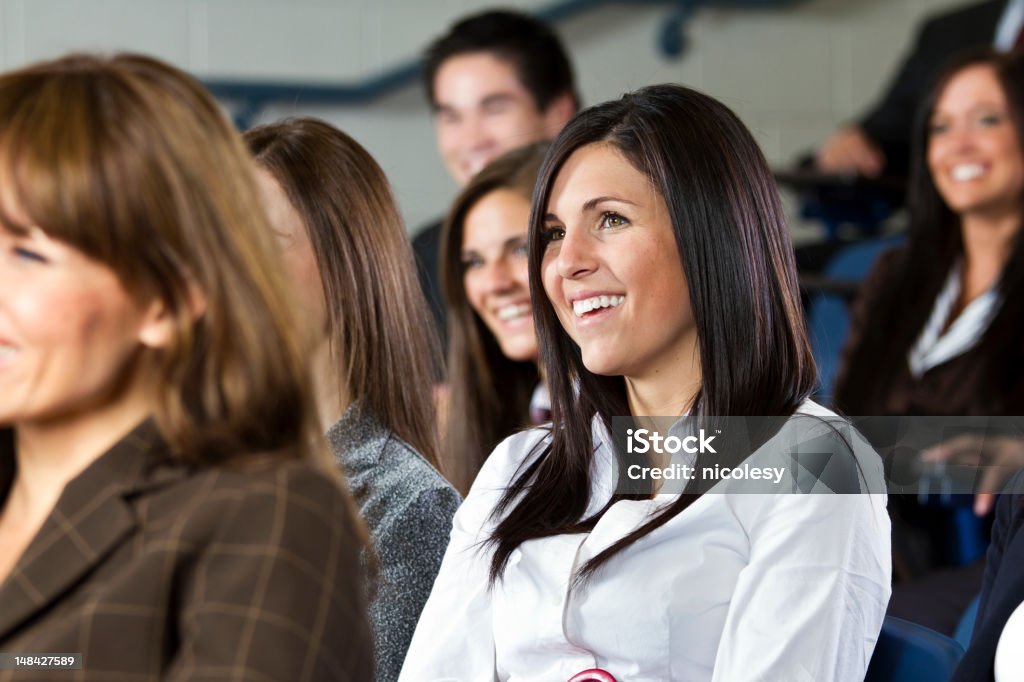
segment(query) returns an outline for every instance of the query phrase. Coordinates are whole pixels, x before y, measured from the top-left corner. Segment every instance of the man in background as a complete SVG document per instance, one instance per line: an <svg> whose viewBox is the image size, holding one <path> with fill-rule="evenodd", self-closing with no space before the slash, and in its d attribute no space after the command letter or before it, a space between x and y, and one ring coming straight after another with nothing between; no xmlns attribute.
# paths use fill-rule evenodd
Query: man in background
<svg viewBox="0 0 1024 682"><path fill-rule="evenodd" d="M547 25L527 15L510 11L488 11L462 19L426 49L423 78L434 119L438 149L448 172L461 188L490 161L518 147L554 137L580 107L571 64L561 41ZM439 244L443 220L439 220L420 231L413 241L424 290L444 338L445 316L438 269Z"/></svg>

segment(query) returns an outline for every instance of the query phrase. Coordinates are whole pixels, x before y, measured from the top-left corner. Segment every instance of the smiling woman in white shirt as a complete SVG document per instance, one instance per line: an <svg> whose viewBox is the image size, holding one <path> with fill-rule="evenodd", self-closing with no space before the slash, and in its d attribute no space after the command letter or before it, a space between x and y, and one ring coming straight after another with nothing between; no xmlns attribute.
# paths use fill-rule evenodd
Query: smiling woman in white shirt
<svg viewBox="0 0 1024 682"><path fill-rule="evenodd" d="M552 424L515 435L502 443L486 462L455 519L451 542L402 671L401 680L631 680L862 680L889 597L889 531L879 458L838 417L807 400L816 380L801 314L791 247L771 172L750 133L733 113L715 100L677 85L649 87L580 113L559 135L547 156L534 195L530 231L530 279L538 337L552 398ZM741 440L716 431L717 456L702 452L684 463L750 465L756 458L790 464L783 483L746 495L743 482L690 479L684 495L625 474L632 464L657 465L660 461L631 459L612 437L614 416L635 424L653 416L691 416L700 424L723 424L721 418L772 414L774 427L754 438L746 450L735 449ZM829 450L830 482L800 480L795 444L807 437ZM811 431L794 429L799 414Z"/></svg>

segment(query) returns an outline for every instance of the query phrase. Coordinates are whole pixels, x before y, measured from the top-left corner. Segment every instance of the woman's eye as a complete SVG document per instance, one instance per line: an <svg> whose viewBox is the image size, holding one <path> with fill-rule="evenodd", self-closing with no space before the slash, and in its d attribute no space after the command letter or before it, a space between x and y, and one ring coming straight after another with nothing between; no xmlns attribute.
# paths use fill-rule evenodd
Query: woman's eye
<svg viewBox="0 0 1024 682"><path fill-rule="evenodd" d="M979 117L979 124L984 127L992 127L998 125L1002 122L1003 118L1000 114L987 114Z"/></svg>
<svg viewBox="0 0 1024 682"><path fill-rule="evenodd" d="M933 122L928 126L928 131L931 136L940 135L944 133L948 130L948 124L943 122Z"/></svg>
<svg viewBox="0 0 1024 682"><path fill-rule="evenodd" d="M464 256L461 262L463 270L468 270L476 268L482 266L484 262L482 258L474 256Z"/></svg>
<svg viewBox="0 0 1024 682"><path fill-rule="evenodd" d="M458 123L458 115L454 112L448 109L439 109L435 114L437 122L446 126L451 126Z"/></svg>
<svg viewBox="0 0 1024 682"><path fill-rule="evenodd" d="M545 244L562 240L565 236L565 232L564 228L554 227L549 227L544 230L542 237Z"/></svg>
<svg viewBox="0 0 1024 682"><path fill-rule="evenodd" d="M524 258L528 256L528 243L523 243L515 246L512 251L513 255Z"/></svg>
<svg viewBox="0 0 1024 682"><path fill-rule="evenodd" d="M602 214L599 225L602 229L622 227L630 222L623 216L614 212L606 212Z"/></svg>
<svg viewBox="0 0 1024 682"><path fill-rule="evenodd" d="M23 247L14 247L12 250L15 257L22 260L26 260L34 262L43 263L48 262L46 257L39 253L30 249Z"/></svg>

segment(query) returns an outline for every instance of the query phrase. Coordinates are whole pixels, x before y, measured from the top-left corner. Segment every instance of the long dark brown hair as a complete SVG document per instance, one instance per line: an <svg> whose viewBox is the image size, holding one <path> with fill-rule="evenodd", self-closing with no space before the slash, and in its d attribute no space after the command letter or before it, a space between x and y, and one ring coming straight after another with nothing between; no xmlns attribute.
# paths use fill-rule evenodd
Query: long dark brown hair
<svg viewBox="0 0 1024 682"><path fill-rule="evenodd" d="M563 164L579 148L596 143L609 143L651 181L666 203L686 280L697 331L702 382L692 410L693 416L792 415L815 387L816 373L802 317L792 248L772 174L752 135L728 108L708 96L678 85L651 86L579 113L555 140L541 170L534 196L530 229L530 279L539 343L552 397L553 425L540 457L516 476L494 512L501 519L493 534L492 580L499 579L514 548L530 539L590 529L613 503L638 496L618 492L595 516L584 518L592 488L592 422L596 415L610 432L612 416L630 416L623 376L593 375L583 364L579 348L561 326L540 281L546 213L553 186ZM586 563L577 577L589 576L612 557L685 510L699 495L686 494ZM649 489L638 494L648 498L654 493Z"/></svg>
<svg viewBox="0 0 1024 682"><path fill-rule="evenodd" d="M927 163L930 121L939 97L954 76L966 68L982 65L991 66L1006 98L1012 123L1022 148L1017 151L1024 156L1024 56L986 50L965 55L953 62L943 73L918 113L912 145L910 186L908 192L910 221L908 246L900 253L892 274L884 284L886 293L870 312L860 344L848 351L846 363L837 382L835 406L848 414L875 414L885 403L893 378L908 374L907 355L927 321L952 266L964 253L960 221L938 192ZM1006 398L1024 375L1024 366L1007 366L1006 358L1020 355L1021 330L1024 326L1024 307L1018 304L1024 297L1024 230L1018 232L1006 263L995 285L1006 305L1002 305L990 323L980 343L990 350L969 375L964 377L963 392L975 397L982 414L1006 414ZM1021 197L1021 213L1024 217L1024 197Z"/></svg>
<svg viewBox="0 0 1024 682"><path fill-rule="evenodd" d="M448 309L449 414L445 437L446 467L456 486L465 494L489 453L505 437L529 423L529 407L532 394L540 379L535 362L513 360L505 356L493 334L470 304L465 289L461 254L466 216L481 199L499 189L511 190L529 201L548 143L537 143L508 153L492 162L474 177L453 203L442 232L440 265L442 289Z"/></svg>
<svg viewBox="0 0 1024 682"><path fill-rule="evenodd" d="M311 118L294 118L248 130L243 137L259 164L271 173L301 217L313 248L326 303L331 351L345 372L338 382L357 409L364 409L438 468L437 430L431 390L436 344L424 297L416 276L411 247L385 175L369 153L351 137L323 121Z"/></svg>

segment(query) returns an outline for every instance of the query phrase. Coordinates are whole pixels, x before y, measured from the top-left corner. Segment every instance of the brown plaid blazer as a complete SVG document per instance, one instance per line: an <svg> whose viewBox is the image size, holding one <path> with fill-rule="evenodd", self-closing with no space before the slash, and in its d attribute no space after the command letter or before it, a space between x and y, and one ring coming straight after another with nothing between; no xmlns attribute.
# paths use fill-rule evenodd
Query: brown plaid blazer
<svg viewBox="0 0 1024 682"><path fill-rule="evenodd" d="M0 679L123 682L150 680L372 681L372 642L368 625L352 508L340 485L309 463L294 461L241 470L218 468L189 469L168 459L154 425L143 423L67 485L54 510L0 589L0 653L82 653L83 669L51 671L0 670ZM0 443L0 509L7 495L14 465L12 449Z"/></svg>

